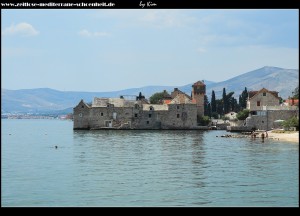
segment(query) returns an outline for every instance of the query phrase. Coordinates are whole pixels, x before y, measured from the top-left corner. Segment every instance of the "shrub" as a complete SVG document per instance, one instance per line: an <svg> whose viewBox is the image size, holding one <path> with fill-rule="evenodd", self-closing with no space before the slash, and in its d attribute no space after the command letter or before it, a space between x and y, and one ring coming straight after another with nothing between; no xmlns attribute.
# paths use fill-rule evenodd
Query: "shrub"
<svg viewBox="0 0 300 216"><path fill-rule="evenodd" d="M199 124L199 125L203 126L207 126L210 122L210 117L208 116L197 116L197 121Z"/></svg>
<svg viewBox="0 0 300 216"><path fill-rule="evenodd" d="M247 109L245 109L241 111L237 114L237 119L240 120L245 120L248 116L250 111Z"/></svg>
<svg viewBox="0 0 300 216"><path fill-rule="evenodd" d="M296 130L299 130L299 121L296 117L292 117L290 118L287 120L286 120L280 124L285 128L289 128L288 129L292 127L296 127Z"/></svg>

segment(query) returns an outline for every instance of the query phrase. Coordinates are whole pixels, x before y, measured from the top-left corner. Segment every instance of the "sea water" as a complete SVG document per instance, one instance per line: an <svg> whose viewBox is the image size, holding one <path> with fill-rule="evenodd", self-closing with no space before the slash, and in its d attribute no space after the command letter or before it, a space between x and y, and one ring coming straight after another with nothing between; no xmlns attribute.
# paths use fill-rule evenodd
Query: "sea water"
<svg viewBox="0 0 300 216"><path fill-rule="evenodd" d="M167 130L119 130L73 131L73 122L65 120L26 120L2 119L1 124L1 206L181 206L299 206L299 144L280 141L243 138L229 138L221 137L227 131Z"/></svg>

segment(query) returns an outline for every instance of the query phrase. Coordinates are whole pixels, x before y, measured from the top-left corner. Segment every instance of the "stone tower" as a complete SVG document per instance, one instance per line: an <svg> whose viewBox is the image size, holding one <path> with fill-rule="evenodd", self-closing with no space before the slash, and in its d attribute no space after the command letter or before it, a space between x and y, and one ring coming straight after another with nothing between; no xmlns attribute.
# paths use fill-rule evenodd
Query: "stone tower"
<svg viewBox="0 0 300 216"><path fill-rule="evenodd" d="M200 116L204 116L204 97L206 93L206 84L205 86L204 81L198 81L192 85L192 99L196 102L197 108L197 115Z"/></svg>

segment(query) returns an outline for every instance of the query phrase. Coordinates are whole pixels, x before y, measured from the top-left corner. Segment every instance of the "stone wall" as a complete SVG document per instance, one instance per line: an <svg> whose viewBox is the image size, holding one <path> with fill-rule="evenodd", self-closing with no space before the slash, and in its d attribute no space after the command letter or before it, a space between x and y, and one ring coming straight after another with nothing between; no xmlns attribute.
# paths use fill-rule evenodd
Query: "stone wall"
<svg viewBox="0 0 300 216"><path fill-rule="evenodd" d="M195 104L170 104L169 107L169 111L164 114L161 119L162 125L162 129L191 129L197 126L197 109Z"/></svg>
<svg viewBox="0 0 300 216"><path fill-rule="evenodd" d="M112 106L106 107L88 107L82 100L74 109L74 129L99 129L103 128L126 129L194 129L197 125L197 109L196 104L169 104L167 109L157 110L143 109L143 105L131 107L116 107Z"/></svg>
<svg viewBox="0 0 300 216"><path fill-rule="evenodd" d="M196 99L197 109L197 115L202 116L204 116L204 94L197 94L195 95L194 96L195 101Z"/></svg>
<svg viewBox="0 0 300 216"><path fill-rule="evenodd" d="M294 116L299 118L299 114L298 110L269 110L264 112L266 113L263 115L253 115L247 118L246 121L246 125L249 127L253 127L257 129L264 130L270 130L277 127L279 125L273 122L277 120L286 120Z"/></svg>
<svg viewBox="0 0 300 216"><path fill-rule="evenodd" d="M90 112L91 108L84 103L82 99L79 104L73 109L73 128L76 129L90 129L89 121L90 119Z"/></svg>

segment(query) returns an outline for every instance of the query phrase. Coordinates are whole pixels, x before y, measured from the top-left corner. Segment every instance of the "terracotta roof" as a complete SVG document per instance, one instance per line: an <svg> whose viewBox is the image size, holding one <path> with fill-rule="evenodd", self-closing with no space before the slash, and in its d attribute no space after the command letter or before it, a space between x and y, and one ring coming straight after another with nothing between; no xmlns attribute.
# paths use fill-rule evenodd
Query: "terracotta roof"
<svg viewBox="0 0 300 216"><path fill-rule="evenodd" d="M164 101L163 99L163 104L170 104L172 100L166 99Z"/></svg>
<svg viewBox="0 0 300 216"><path fill-rule="evenodd" d="M188 96L188 99L192 100L192 98L188 95L177 88L175 88L173 92L177 91L179 93L177 94L182 94L186 96L187 98ZM174 97L175 98L177 95Z"/></svg>
<svg viewBox="0 0 300 216"><path fill-rule="evenodd" d="M185 94L179 94L169 103L172 104L190 104L195 103L189 98L191 97L189 97Z"/></svg>
<svg viewBox="0 0 300 216"><path fill-rule="evenodd" d="M295 105L299 104L299 99L289 99L285 100L285 103L288 103L290 105Z"/></svg>

